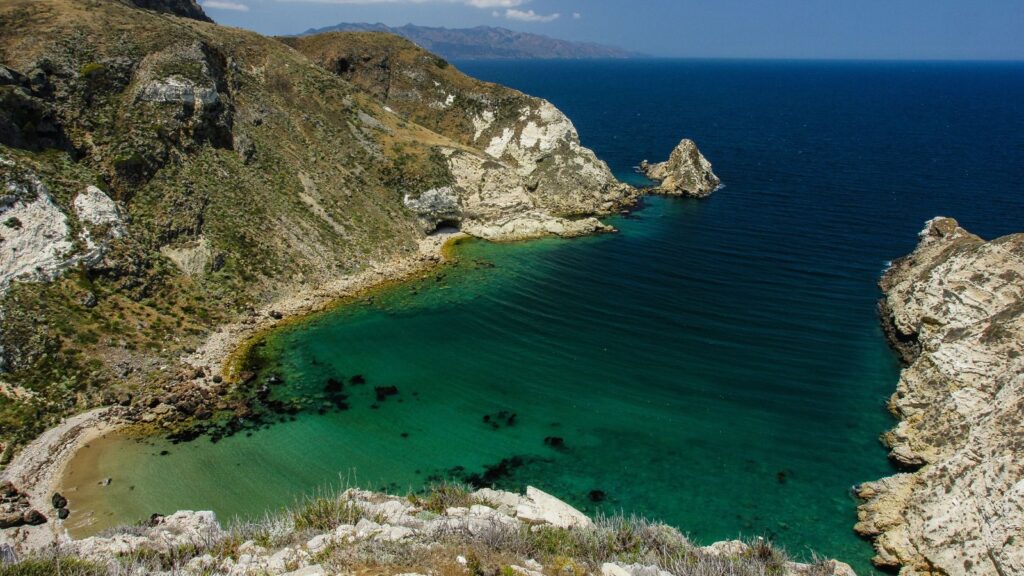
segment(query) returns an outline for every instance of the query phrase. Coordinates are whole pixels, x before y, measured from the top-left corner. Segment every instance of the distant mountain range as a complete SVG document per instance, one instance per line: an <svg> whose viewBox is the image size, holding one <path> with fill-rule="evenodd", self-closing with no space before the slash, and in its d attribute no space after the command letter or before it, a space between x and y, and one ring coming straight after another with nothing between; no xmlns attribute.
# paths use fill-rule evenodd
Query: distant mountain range
<svg viewBox="0 0 1024 576"><path fill-rule="evenodd" d="M622 59L639 57L643 55L614 47L591 43L567 41L540 35L513 31L504 28L481 26L473 28L454 29L418 26L410 24L399 27L390 27L383 24L342 23L332 26L307 30L303 35L334 31L351 32L387 32L404 37L425 49L450 60L541 59Z"/></svg>

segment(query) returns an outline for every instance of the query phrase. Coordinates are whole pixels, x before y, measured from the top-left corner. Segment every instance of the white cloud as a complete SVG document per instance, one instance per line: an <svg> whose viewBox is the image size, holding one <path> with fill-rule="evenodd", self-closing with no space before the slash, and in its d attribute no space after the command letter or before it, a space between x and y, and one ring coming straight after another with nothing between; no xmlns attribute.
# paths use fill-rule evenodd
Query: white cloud
<svg viewBox="0 0 1024 576"><path fill-rule="evenodd" d="M582 17L581 13L577 12L574 12L572 15L573 19L580 20Z"/></svg>
<svg viewBox="0 0 1024 576"><path fill-rule="evenodd" d="M547 15L539 14L532 10L533 9L525 11L514 9L507 9L505 12L505 19L527 22L544 23L554 21L560 17L560 13L555 13Z"/></svg>
<svg viewBox="0 0 1024 576"><path fill-rule="evenodd" d="M227 0L204 0L201 4L203 8L207 8L245 12L249 11L249 6L241 3Z"/></svg>

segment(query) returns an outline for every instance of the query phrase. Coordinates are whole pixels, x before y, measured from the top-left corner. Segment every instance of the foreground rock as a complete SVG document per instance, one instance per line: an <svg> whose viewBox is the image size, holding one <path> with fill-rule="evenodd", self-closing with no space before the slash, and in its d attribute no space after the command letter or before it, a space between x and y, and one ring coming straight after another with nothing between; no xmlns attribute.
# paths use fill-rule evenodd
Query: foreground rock
<svg viewBox="0 0 1024 576"><path fill-rule="evenodd" d="M655 190L663 194L700 197L706 197L719 187L721 180L713 173L711 163L702 155L693 140L683 139L673 151L668 161L652 164L645 160L639 166L640 172L650 179L660 183Z"/></svg>
<svg viewBox="0 0 1024 576"><path fill-rule="evenodd" d="M670 576L685 564L686 573L710 574L769 573L791 576L853 576L853 570L841 562L825 561L812 565L791 562L761 540L749 545L739 541L721 542L705 547L692 546L676 529L639 520L595 522L551 495L530 487L525 495L483 488L471 494L447 489L423 498L411 496L406 499L352 488L336 499L322 500L281 519L224 531L212 512L181 511L166 517L154 516L146 525L107 535L61 543L63 553L107 567L112 574L131 558L136 569L147 569L145 559L158 560L160 569L172 574L277 575L358 573L360 567L373 566L375 572L401 568L406 573L512 573L524 576L539 576L558 572L612 576ZM626 534L638 540L620 551L613 542Z"/></svg>
<svg viewBox="0 0 1024 576"><path fill-rule="evenodd" d="M915 252L893 264L880 282L885 295L880 308L887 334L907 364L889 406L901 423L885 436L894 462L910 471L859 487L859 495L867 501L859 508L856 532L875 540L877 566L900 568L900 574L995 575L1024 574L1024 437L1024 252L1024 234L1011 235L987 242L959 227L955 219L937 218L927 223Z"/></svg>

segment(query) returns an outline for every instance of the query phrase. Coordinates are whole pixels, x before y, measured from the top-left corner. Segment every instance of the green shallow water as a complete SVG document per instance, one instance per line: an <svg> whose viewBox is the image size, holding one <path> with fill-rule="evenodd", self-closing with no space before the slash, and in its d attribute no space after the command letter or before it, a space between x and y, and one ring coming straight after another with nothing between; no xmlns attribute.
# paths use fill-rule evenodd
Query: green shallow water
<svg viewBox="0 0 1024 576"><path fill-rule="evenodd" d="M274 395L315 399L295 420L211 443L205 438L175 446L163 440L110 439L84 450L67 484L77 486L77 500L91 504L102 526L177 509L213 509L222 517L254 515L292 503L298 496L341 481L401 492L462 470L474 474L507 458L520 457L520 465L496 481L506 489L535 485L589 511L639 513L670 522L703 543L741 536L769 535L805 559L811 550L852 561L865 572L871 548L852 535L855 503L848 490L855 483L883 476L890 471L876 437L892 423L882 407L899 371L874 322L870 296L862 299L867 308L852 314L834 295L852 281L839 277L810 279L802 286L771 276L803 274L798 268L784 273L787 256L761 246L748 255L738 249L748 240L716 229L716 204L653 197L635 217L614 220L621 233L572 241L550 240L504 245L472 241L457 247L458 264L431 278L385 291L371 305L357 304L323 314L271 335L260 353L268 373L280 373L286 382ZM366 385L345 385L350 409L318 413L326 380L364 374ZM714 235L730 238L738 250L702 246ZM377 402L374 386L397 386L398 394ZM513 425L492 426L500 413L516 414ZM544 444L548 436L564 438L562 449ZM603 503L590 502L593 489L607 494ZM113 477L110 487L97 487L97 479ZM722 260L747 260L746 268Z"/></svg>

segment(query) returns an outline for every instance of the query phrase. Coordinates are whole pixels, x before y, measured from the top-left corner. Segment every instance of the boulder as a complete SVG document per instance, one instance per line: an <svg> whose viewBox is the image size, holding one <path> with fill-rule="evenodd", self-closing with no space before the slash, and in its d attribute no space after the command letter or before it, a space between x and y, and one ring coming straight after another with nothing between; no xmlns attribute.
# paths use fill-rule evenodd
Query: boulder
<svg viewBox="0 0 1024 576"><path fill-rule="evenodd" d="M0 529L10 528L20 526L24 524L24 520L21 511L12 511L8 512L0 512Z"/></svg>
<svg viewBox="0 0 1024 576"><path fill-rule="evenodd" d="M40 525L47 522L47 518L37 510L31 509L23 513L22 518L25 524L32 526Z"/></svg>
<svg viewBox="0 0 1024 576"><path fill-rule="evenodd" d="M560 500L536 488L529 486L526 492L526 497L528 501L517 506L516 511L517 518L532 523L546 523L559 528L566 528L589 527L593 525L591 519L579 511Z"/></svg>

